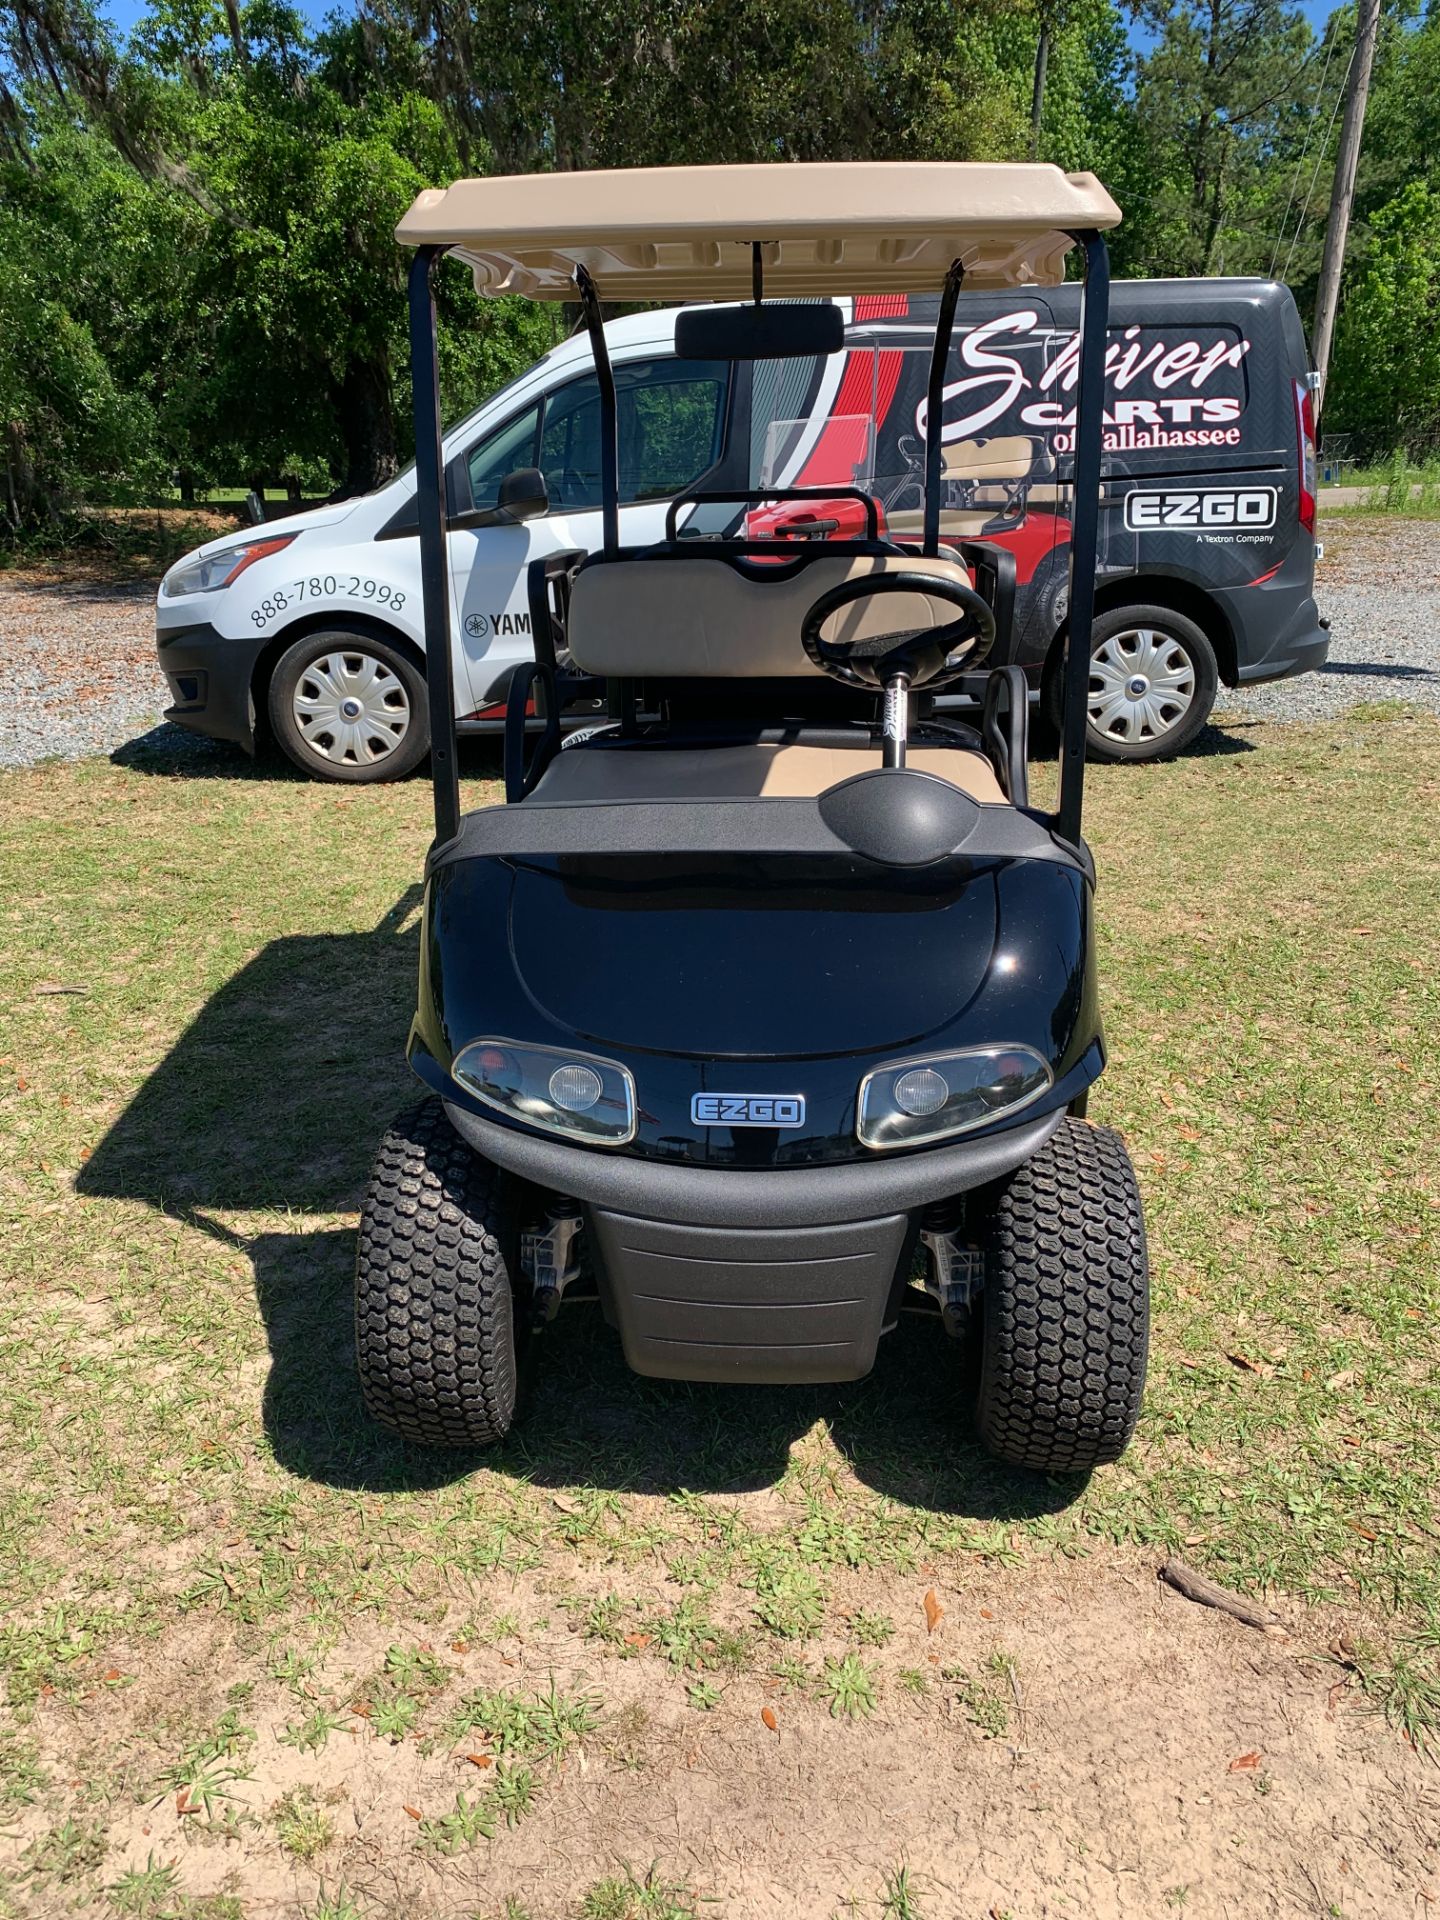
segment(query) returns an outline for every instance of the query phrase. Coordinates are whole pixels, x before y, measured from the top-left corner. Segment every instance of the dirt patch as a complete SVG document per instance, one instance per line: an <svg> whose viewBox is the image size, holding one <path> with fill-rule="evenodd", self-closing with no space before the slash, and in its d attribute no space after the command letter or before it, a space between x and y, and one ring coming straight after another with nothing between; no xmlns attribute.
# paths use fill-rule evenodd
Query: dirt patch
<svg viewBox="0 0 1440 1920"><path fill-rule="evenodd" d="M538 1920L569 1913L605 1876L655 1863L721 1914L826 1920L851 1897L872 1908L887 1875L906 1865L920 1913L1026 1916L1322 1916L1389 1920L1435 1898L1440 1776L1351 1696L1344 1673L1306 1626L1286 1640L1256 1634L1166 1592L1148 1564L1115 1559L977 1577L963 1588L857 1574L836 1597L848 1621L894 1623L884 1647L807 1641L796 1657L819 1675L849 1655L866 1669L874 1707L849 1718L780 1673L710 1674L708 1711L696 1705L696 1674L644 1644L599 1650L550 1606L544 1624L486 1642L461 1616L346 1634L313 1673L287 1691L220 1629L135 1653L139 1677L67 1708L41 1703L35 1725L43 1763L71 1779L80 1820L97 1774L129 1789L105 1807L105 1881L170 1862L189 1897L231 1893L246 1913L310 1913L323 1887L343 1882L364 1913L496 1913L508 1893ZM455 1734L456 1704L481 1693L542 1699L552 1684L562 1699L590 1701L594 1725L556 1752L508 1754L486 1726ZM247 1730L212 1808L189 1813L158 1729L179 1741L228 1712ZM494 1792L495 1779L520 1764L531 1774L532 1802L520 1819L447 1854L443 1817ZM388 1646L429 1656L404 1682L420 1711L398 1738L376 1730ZM24 1915L59 1911L58 1890L25 1874L24 1853L48 1822L31 1809L3 1843ZM472 1595L477 1610L532 1621L548 1597L536 1581L498 1578ZM281 1843L297 1807L311 1810L314 1855L301 1861ZM312 1700L333 1700L331 1728L307 1751L299 1732ZM105 1898L72 1886L63 1904L100 1915Z"/></svg>

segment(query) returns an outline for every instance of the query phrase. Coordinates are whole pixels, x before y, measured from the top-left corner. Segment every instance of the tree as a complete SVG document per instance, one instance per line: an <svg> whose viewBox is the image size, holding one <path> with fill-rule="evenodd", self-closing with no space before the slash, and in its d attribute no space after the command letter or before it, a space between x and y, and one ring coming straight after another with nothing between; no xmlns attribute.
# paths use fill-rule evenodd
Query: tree
<svg viewBox="0 0 1440 1920"><path fill-rule="evenodd" d="M1341 311L1333 361L1328 412L1338 427L1355 435L1371 450L1434 448L1440 415L1440 196L1422 181L1413 181L1372 216L1370 242L1364 267L1352 277Z"/></svg>
<svg viewBox="0 0 1440 1920"><path fill-rule="evenodd" d="M389 478L400 456L396 390L406 361L403 257L393 238L394 224L419 188L458 170L454 143L435 104L357 50L354 24L312 40L297 14L272 0L158 0L123 53L81 0L14 0L9 65L23 83L20 166L42 173L84 174L76 159L103 141L149 217L148 274L120 281L132 304L91 324L92 337L133 389L150 394L160 444L176 470L206 480L276 480L356 492ZM550 341L549 323L504 302L447 352L448 381L473 401L476 378L506 377ZM113 222L91 226L107 243L90 265L90 279L110 273ZM444 300L453 306L464 275L448 274ZM135 366L137 341L154 371Z"/></svg>
<svg viewBox="0 0 1440 1920"><path fill-rule="evenodd" d="M1161 0L1144 0L1143 13L1159 35L1155 45L1137 66L1135 114L1141 169L1149 190L1123 243L1127 265L1156 274L1200 275L1266 270L1289 179L1287 167L1315 108L1316 41L1301 12L1279 0L1185 0L1173 9Z"/></svg>

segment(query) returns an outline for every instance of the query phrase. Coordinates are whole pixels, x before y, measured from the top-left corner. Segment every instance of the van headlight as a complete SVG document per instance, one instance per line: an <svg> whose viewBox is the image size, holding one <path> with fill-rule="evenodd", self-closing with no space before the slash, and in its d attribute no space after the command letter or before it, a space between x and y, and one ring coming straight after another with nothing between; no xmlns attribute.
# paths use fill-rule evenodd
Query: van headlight
<svg viewBox="0 0 1440 1920"><path fill-rule="evenodd" d="M581 1143L621 1145L630 1141L636 1132L636 1102L633 1076L620 1064L583 1053L519 1045L505 1039L480 1039L462 1048L450 1068L453 1079L478 1099L508 1117Z"/></svg>
<svg viewBox="0 0 1440 1920"><path fill-rule="evenodd" d="M161 592L164 597L175 597L215 591L230 585L252 564L286 548L298 536L292 533L233 544L213 552L196 556L179 563L168 572L162 581Z"/></svg>
<svg viewBox="0 0 1440 1920"><path fill-rule="evenodd" d="M974 1129L1034 1100L1052 1084L1054 1078L1046 1061L1030 1047L1012 1046L973 1049L889 1063L864 1076L859 1092L857 1134L862 1144L879 1149L916 1146Z"/></svg>

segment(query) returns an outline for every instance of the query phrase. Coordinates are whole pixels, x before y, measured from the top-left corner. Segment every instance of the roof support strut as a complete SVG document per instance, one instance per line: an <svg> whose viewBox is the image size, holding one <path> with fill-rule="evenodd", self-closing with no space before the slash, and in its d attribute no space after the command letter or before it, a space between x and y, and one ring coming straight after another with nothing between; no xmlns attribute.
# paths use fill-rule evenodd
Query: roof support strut
<svg viewBox="0 0 1440 1920"><path fill-rule="evenodd" d="M1085 272L1081 303L1079 371L1073 464L1069 594L1064 644L1063 707L1059 802L1054 824L1060 837L1074 846L1080 844L1090 668L1090 637L1093 620L1102 457L1104 390L1109 291L1109 256L1103 234L1095 229L1077 230L1073 237L1084 248Z"/></svg>
<svg viewBox="0 0 1440 1920"><path fill-rule="evenodd" d="M942 419L945 379L957 302L964 276L963 263L958 259L952 262L943 285L930 364L927 395L922 553L931 557L938 555L942 481Z"/></svg>
<svg viewBox="0 0 1440 1920"><path fill-rule="evenodd" d="M613 370L608 351L599 299L592 279L583 265L576 265L575 276L595 364L599 395L599 412L603 547L607 554L615 553L619 546L618 408Z"/></svg>
<svg viewBox="0 0 1440 1920"><path fill-rule="evenodd" d="M444 246L418 247L408 274L409 314L415 443L417 508L436 846L455 838L460 816L456 747L455 710L443 466L437 330L433 269L449 249Z"/></svg>

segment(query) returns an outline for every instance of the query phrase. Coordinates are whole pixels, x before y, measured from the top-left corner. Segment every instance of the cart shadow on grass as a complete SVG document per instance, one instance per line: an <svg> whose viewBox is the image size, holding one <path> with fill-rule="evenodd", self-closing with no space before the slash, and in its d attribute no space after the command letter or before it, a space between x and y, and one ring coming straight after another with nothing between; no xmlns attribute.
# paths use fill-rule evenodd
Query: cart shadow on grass
<svg viewBox="0 0 1440 1920"><path fill-rule="evenodd" d="M160 779L207 780L219 779L251 783L272 782L294 785L311 785L309 777L290 764L270 742L264 740L254 756L237 743L204 737L169 721L162 721L117 746L109 755L112 765ZM501 778L501 747L498 735L472 734L460 738L458 760L461 778L483 780ZM428 760L403 778L427 784Z"/></svg>
<svg viewBox="0 0 1440 1920"><path fill-rule="evenodd" d="M408 1447L370 1422L360 1401L351 1331L354 1228L302 1222L357 1211L374 1148L388 1120L420 1092L405 1068L400 1043L413 1009L417 959L416 886L369 932L290 936L270 943L215 993L98 1145L78 1178L83 1195L141 1201L248 1257L271 1355L262 1416L274 1457L287 1472L333 1487L409 1491L448 1484L481 1468L546 1487L587 1485L632 1492L745 1491L773 1484L785 1471L794 1443L822 1421L862 1482L907 1504L982 1519L1013 1519L1066 1507L1084 1483L1049 1482L997 1466L967 1437L962 1354L931 1325L903 1315L868 1380L829 1388L722 1387L658 1382L632 1375L594 1305L569 1305L539 1340L530 1403L522 1424L502 1449L462 1456ZM243 1231L248 1214L299 1216L294 1230Z"/></svg>

